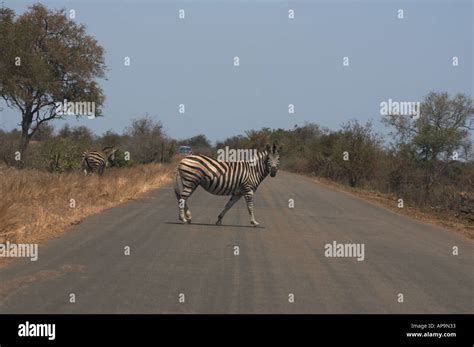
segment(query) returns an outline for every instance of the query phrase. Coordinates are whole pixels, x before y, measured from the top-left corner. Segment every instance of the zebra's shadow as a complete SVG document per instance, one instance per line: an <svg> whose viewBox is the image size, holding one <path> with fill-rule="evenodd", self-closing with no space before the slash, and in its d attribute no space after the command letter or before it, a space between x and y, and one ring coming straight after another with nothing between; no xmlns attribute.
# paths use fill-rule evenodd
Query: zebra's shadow
<svg viewBox="0 0 474 347"><path fill-rule="evenodd" d="M265 227L258 225L260 226L245 225L241 225L225 224L219 225L207 223L198 223L192 222L191 224L176 222L165 222L165 224L182 225L191 226L195 225L200 226L209 226L218 228L225 227L236 227L241 228L260 229L265 229Z"/></svg>

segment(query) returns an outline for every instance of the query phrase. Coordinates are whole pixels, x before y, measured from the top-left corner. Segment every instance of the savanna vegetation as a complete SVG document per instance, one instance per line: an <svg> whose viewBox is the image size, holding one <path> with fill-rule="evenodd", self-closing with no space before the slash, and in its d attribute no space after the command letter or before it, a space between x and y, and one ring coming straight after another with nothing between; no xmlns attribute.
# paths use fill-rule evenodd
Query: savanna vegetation
<svg viewBox="0 0 474 347"><path fill-rule="evenodd" d="M55 120L70 117L70 113L58 113L57 101L94 102L95 117L101 117L105 96L97 80L105 78L104 50L94 38L87 34L85 27L68 18L63 10L50 10L40 4L34 4L20 16L4 6L0 7L0 96L4 106L17 111L19 129L0 130L0 241L6 239L20 240L40 238L47 234L53 234L87 215L134 197L167 181L173 168L172 161L179 145L191 146L194 153L215 155L217 149L227 146L234 148L264 149L266 144L275 142L283 146L282 169L325 179L350 188L378 192L397 204L401 198L405 204L440 218L457 220L474 228L474 203L473 108L471 98L461 94L450 96L446 93L429 93L422 102L420 118L390 114L382 120L391 132L391 141L376 132L372 121L362 125L356 120L347 121L339 129L331 130L312 123L288 129L271 129L249 130L245 134L228 138L213 145L203 134L182 140L170 138L159 121L149 116L134 118L121 134L110 130L98 136L85 126L70 126L54 127ZM100 149L107 146L118 148L114 164L103 177L92 176L86 177L80 172L81 154L88 149ZM71 117L83 117L82 113Z"/></svg>
<svg viewBox="0 0 474 347"><path fill-rule="evenodd" d="M137 197L150 190L158 187L168 182L173 166L154 163L108 171L106 176L100 177L96 175L87 177L75 172L57 174L46 171L0 167L0 191L2 195L0 202L0 243L10 240L16 242L32 242L56 236L69 226L79 222L85 217Z"/></svg>
<svg viewBox="0 0 474 347"><path fill-rule="evenodd" d="M173 156L181 143L193 145L199 150L199 144L206 146L202 151L211 154L211 147L206 137L202 135L180 141L173 140L164 133L162 125L148 116L144 116L131 121L121 134L110 131L98 136L85 126L73 126L65 125L56 131L51 123L45 123L37 130L31 140L27 150L22 153L18 150L21 134L16 128L10 131L0 130L0 193L2 197L0 204L0 243L4 240L36 240L55 235L63 230L69 225L76 223L86 216L140 196L144 193L168 182L174 169ZM100 149L106 146L117 147L115 165L107 168L104 176L85 176L81 170L82 152L92 148Z"/></svg>
<svg viewBox="0 0 474 347"><path fill-rule="evenodd" d="M474 222L474 159L472 144L474 126L472 100L467 96L460 94L451 97L446 93L430 92L421 105L421 114L419 118L397 115L388 115L382 120L391 132L391 142L376 132L372 122L361 124L356 120L351 120L342 125L340 129L335 131L324 129L316 124L307 124L290 130L265 128L258 131L252 130L243 135L229 138L216 145L220 147L248 148L261 147L263 143L277 142L283 145L284 151L282 163L284 169L295 172L325 178L349 187L369 190L385 194L398 206L399 199L403 200L404 206L410 206L440 218L451 218L464 221L472 226Z"/></svg>
<svg viewBox="0 0 474 347"><path fill-rule="evenodd" d="M110 131L100 136L94 135L89 128L83 126L71 127L67 125L55 131L53 124L54 120L70 117L101 117L105 96L99 82L105 75L107 69L104 58L104 49L93 36L88 34L85 26L76 22L64 10L52 10L37 2L20 15L4 5L0 5L0 97L3 101L0 112L6 107L17 111L19 128L7 131L0 128L0 241L7 239L17 240L41 238L47 234L52 235L85 216L139 195L145 191L163 184L169 177L169 162L175 150L176 141L170 139L165 135L161 124L148 117L134 119L121 135ZM79 172L82 151L93 148L100 149L106 146L114 146L118 149L114 163L116 167L108 170L106 178L85 177ZM75 203L71 208L71 198Z"/></svg>

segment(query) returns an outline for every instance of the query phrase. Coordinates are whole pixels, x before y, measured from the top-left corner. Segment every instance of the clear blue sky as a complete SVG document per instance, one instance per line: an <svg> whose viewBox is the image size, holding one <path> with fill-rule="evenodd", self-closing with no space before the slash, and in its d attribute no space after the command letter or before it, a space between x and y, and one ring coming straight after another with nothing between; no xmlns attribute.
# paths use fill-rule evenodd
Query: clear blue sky
<svg viewBox="0 0 474 347"><path fill-rule="evenodd" d="M77 120L73 117L68 122L73 125L86 125L99 135L109 129L120 132L135 118L148 114L162 122L167 133L174 138L184 138L203 133L213 140L220 140L258 127L291 128L296 124L315 122L331 129L337 129L342 123L354 117L363 122L373 118L378 131L388 131L380 123L380 102L385 100L418 101L431 90L472 95L473 77L473 4L472 0L420 1L230 1L42 1L47 7L76 10L76 21L86 25L88 31L106 49L107 81L101 81L106 97L103 118ZM0 115L0 127L10 129L18 125L19 111L5 109ZM6 0L3 4L21 14L32 2ZM178 20L178 11L182 7L186 12L186 20ZM295 9L295 20L287 19L289 8ZM233 67L233 56L240 56L240 67ZM452 56L459 56L459 67L452 67ZM289 103L295 104L295 115L288 115ZM131 56L131 66L124 67L124 56ZM343 56L349 56L350 66L342 67ZM185 103L186 114L178 114L178 106ZM405 19L397 19L397 9L403 9ZM57 128L65 122L55 121Z"/></svg>

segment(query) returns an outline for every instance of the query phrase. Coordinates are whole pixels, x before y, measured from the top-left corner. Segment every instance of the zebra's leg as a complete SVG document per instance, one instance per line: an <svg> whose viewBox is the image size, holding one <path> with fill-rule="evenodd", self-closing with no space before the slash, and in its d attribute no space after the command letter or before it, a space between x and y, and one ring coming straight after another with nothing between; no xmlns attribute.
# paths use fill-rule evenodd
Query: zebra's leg
<svg viewBox="0 0 474 347"><path fill-rule="evenodd" d="M253 196L254 194L252 190L244 195L247 205L248 210L250 217L250 221L253 226L258 226L259 224L255 219L254 213L254 209Z"/></svg>
<svg viewBox="0 0 474 347"><path fill-rule="evenodd" d="M220 225L222 224L222 220L224 216L232 207L242 196L243 195L232 195L230 199L225 206L224 210L219 214L218 219L216 223L216 225Z"/></svg>
<svg viewBox="0 0 474 347"><path fill-rule="evenodd" d="M179 219L182 223L186 223L187 221L185 214L186 201L184 198L180 197L178 200L179 212Z"/></svg>
<svg viewBox="0 0 474 347"><path fill-rule="evenodd" d="M183 223L191 223L192 216L187 203L187 200L198 186L197 182L185 181L184 182L179 167L176 172L174 183L174 190L178 201L179 213L179 220Z"/></svg>
<svg viewBox="0 0 474 347"><path fill-rule="evenodd" d="M186 200L185 204L184 213L185 211L185 216L187 220L187 221L190 225L192 219L192 215L190 210L189 209L187 202Z"/></svg>
<svg viewBox="0 0 474 347"><path fill-rule="evenodd" d="M180 194L178 199L179 211L179 220L183 223L191 223L192 216L187 203L187 200L192 194L197 187L197 186L193 187L184 187L183 191Z"/></svg>

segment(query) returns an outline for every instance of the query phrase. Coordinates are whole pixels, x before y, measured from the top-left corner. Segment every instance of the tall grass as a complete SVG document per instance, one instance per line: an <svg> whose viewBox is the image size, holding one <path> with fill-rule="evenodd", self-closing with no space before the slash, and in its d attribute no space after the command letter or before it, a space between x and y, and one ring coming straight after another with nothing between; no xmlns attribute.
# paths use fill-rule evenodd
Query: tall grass
<svg viewBox="0 0 474 347"><path fill-rule="evenodd" d="M54 174L35 170L19 170L11 168L0 169L0 243L8 241L14 242L37 241L55 236L63 231L69 226L78 222L85 217L139 196L145 192L169 182L174 165L149 164L125 168L107 170L103 176L85 176L79 173ZM71 207L72 199L74 199L75 207Z"/></svg>

